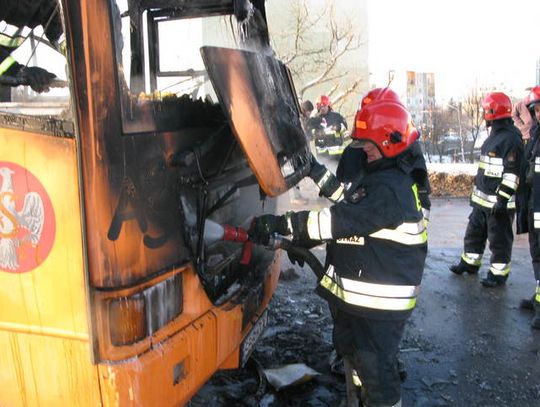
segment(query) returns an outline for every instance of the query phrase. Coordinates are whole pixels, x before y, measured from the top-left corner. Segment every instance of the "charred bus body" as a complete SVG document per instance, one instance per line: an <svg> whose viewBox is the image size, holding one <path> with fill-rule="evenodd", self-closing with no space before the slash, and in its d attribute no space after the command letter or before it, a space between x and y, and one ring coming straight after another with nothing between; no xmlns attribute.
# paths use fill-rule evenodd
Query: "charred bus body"
<svg viewBox="0 0 540 407"><path fill-rule="evenodd" d="M297 102L288 70L273 57L268 41L263 0L63 0L58 9L63 18L67 52L64 57L41 40L38 29L28 34L19 55L65 79L70 86L38 95L23 87L11 88L11 102L0 102L0 292L0 343L5 351L0 358L0 405L183 405L217 369L237 367L245 361L265 320L265 310L277 282L280 256L257 250L231 242L204 240L205 220L247 227L252 216L273 209L276 197L296 183L308 171L308 145L300 126Z"/></svg>

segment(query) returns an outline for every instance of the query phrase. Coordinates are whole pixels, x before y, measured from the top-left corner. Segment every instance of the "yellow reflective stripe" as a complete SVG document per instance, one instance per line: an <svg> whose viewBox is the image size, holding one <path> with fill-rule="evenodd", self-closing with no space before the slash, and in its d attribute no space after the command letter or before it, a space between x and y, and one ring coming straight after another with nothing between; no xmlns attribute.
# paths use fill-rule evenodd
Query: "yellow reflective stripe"
<svg viewBox="0 0 540 407"><path fill-rule="evenodd" d="M507 199L510 199L511 197L511 195L507 193L502 190L500 190L499 189L498 194L501 196Z"/></svg>
<svg viewBox="0 0 540 407"><path fill-rule="evenodd" d="M320 179L318 183L317 181L317 185L319 188L323 188L322 187L326 182L332 175L332 173L328 170L326 170L326 171L321 179Z"/></svg>
<svg viewBox="0 0 540 407"><path fill-rule="evenodd" d="M461 257L463 261L467 263L468 264L475 266L481 266L482 254L474 253L468 253L464 252Z"/></svg>
<svg viewBox="0 0 540 407"><path fill-rule="evenodd" d="M503 185L507 186L512 189L515 190L517 189L519 183L519 179L517 175L516 174L508 173L504 173L503 175L503 179L501 183Z"/></svg>
<svg viewBox="0 0 540 407"><path fill-rule="evenodd" d="M414 309L416 302L416 298L391 298L377 297L345 291L345 290L329 277L325 275L320 281L320 285L331 293L345 302L349 304L361 307L383 310L401 311Z"/></svg>
<svg viewBox="0 0 540 407"><path fill-rule="evenodd" d="M309 237L314 240L332 240L331 225L331 213L329 208L325 208L320 211L310 211L308 215L307 228Z"/></svg>
<svg viewBox="0 0 540 407"><path fill-rule="evenodd" d="M503 162L502 158L485 156L481 156L479 164L479 168L484 169L484 175L488 177L493 177L498 178L502 177L504 169Z"/></svg>
<svg viewBox="0 0 540 407"><path fill-rule="evenodd" d="M328 199L329 199L334 202L338 202L344 199L343 198L344 187L341 185L340 187L336 189ZM322 178L316 183L320 190L324 185L330 178L334 176L329 170L326 170L326 171Z"/></svg>
<svg viewBox="0 0 540 407"><path fill-rule="evenodd" d="M409 285L394 285L384 284L368 283L339 276L335 271L334 266L330 265L325 274L333 280L337 281L340 286L347 291L362 294L370 295L380 297L403 298L410 298L418 295L420 288L419 286Z"/></svg>
<svg viewBox="0 0 540 407"><path fill-rule="evenodd" d="M471 201L476 203L484 207L489 208L493 207L497 200L497 195L489 195L482 192L475 186L471 197ZM508 209L515 209L515 196L512 196L509 200L507 205Z"/></svg>
<svg viewBox="0 0 540 407"><path fill-rule="evenodd" d="M389 240L408 245L422 244L427 242L427 231L425 225L424 218L420 221L415 223L403 223L395 229L382 229L369 235L371 237L381 239Z"/></svg>
<svg viewBox="0 0 540 407"><path fill-rule="evenodd" d="M540 303L540 285L537 284L536 290L535 301Z"/></svg>
<svg viewBox="0 0 540 407"><path fill-rule="evenodd" d="M533 216L534 222L534 228L536 229L540 229L540 212L534 212Z"/></svg>
<svg viewBox="0 0 540 407"><path fill-rule="evenodd" d="M16 36L12 36L14 37L1 33L0 34L0 46L2 46L12 48L16 48L20 46L25 40L25 38L24 37Z"/></svg>
<svg viewBox="0 0 540 407"><path fill-rule="evenodd" d="M328 198L332 201L335 202L339 202L343 200L344 196L343 197L344 188L345 187L341 186Z"/></svg>
<svg viewBox="0 0 540 407"><path fill-rule="evenodd" d="M17 62L13 57L9 56L3 60L0 64L0 75L4 74L13 64L17 63Z"/></svg>
<svg viewBox="0 0 540 407"><path fill-rule="evenodd" d="M412 189L413 193L416 203L416 207L418 211L422 210L421 202L420 201L418 191L418 187L416 183L415 182L412 186Z"/></svg>
<svg viewBox="0 0 540 407"><path fill-rule="evenodd" d="M490 269L489 269L493 275L504 276L508 275L510 273L511 263L492 263Z"/></svg>
<svg viewBox="0 0 540 407"><path fill-rule="evenodd" d="M491 157L487 155L483 155L481 156L480 157L480 162L483 162L487 164L498 165L503 165L503 159L499 157Z"/></svg>

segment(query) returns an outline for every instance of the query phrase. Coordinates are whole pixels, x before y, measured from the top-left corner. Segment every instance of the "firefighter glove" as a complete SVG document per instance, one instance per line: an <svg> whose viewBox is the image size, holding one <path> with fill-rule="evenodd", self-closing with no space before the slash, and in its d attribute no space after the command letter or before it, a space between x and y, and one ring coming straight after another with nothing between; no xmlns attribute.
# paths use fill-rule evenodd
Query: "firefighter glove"
<svg viewBox="0 0 540 407"><path fill-rule="evenodd" d="M292 233L290 222L285 214L281 216L269 215L262 215L262 216L254 218L251 226L248 232L251 241L258 244L267 245L269 242L271 235L275 233L282 235L288 235Z"/></svg>
<svg viewBox="0 0 540 407"><path fill-rule="evenodd" d="M498 199L491 210L491 214L498 216L505 215L507 212L507 201L502 199Z"/></svg>
<svg viewBox="0 0 540 407"><path fill-rule="evenodd" d="M430 210L431 206L431 203L428 192L424 190L419 190L418 193L418 198L420 202L422 208L429 210Z"/></svg>
<svg viewBox="0 0 540 407"><path fill-rule="evenodd" d="M51 82L57 76L44 69L37 67L26 67L22 66L16 75L16 77L20 82L21 84L30 86L35 92L41 93L49 90L49 86Z"/></svg>

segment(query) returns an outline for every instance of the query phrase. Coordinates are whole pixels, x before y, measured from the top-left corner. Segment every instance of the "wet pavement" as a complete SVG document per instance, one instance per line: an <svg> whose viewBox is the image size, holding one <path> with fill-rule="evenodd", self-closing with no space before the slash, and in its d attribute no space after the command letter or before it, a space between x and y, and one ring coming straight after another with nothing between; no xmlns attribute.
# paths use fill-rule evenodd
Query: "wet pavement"
<svg viewBox="0 0 540 407"><path fill-rule="evenodd" d="M484 288L479 281L488 268L485 263L478 275L456 276L448 271L448 266L459 259L462 248L462 240L470 210L466 199L434 199L429 227L429 250L421 292L416 309L408 323L401 347L401 357L405 363L408 376L403 385L403 406L425 407L438 406L485 406L540 407L540 332L529 328L532 312L519 309L519 300L531 296L535 288L526 235L517 236L514 246L511 273L506 286L492 289ZM192 401L191 406L339 406L345 396L343 377L331 372L328 360L331 350L331 321L325 301L314 295L315 277L307 268L292 268L285 254L282 263L283 274L270 308L270 325L254 352L252 363L237 372L218 372ZM310 382L277 392L259 376L260 370L292 363L304 363L322 374ZM318 198L308 179L302 182L301 201L295 192L281 198L278 212L326 206L327 202ZM325 250L318 248L313 251L323 260ZM484 258L489 261L489 250Z"/></svg>

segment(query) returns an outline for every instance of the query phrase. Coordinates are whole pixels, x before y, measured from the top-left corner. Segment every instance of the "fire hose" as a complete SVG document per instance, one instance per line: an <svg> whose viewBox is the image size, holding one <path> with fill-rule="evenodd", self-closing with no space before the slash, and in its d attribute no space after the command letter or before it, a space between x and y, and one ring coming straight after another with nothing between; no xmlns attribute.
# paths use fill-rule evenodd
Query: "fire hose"
<svg viewBox="0 0 540 407"><path fill-rule="evenodd" d="M249 235L246 229L241 228L228 225L222 225L207 219L205 222L204 236L207 243L218 240L236 242L243 244L242 254L240 263L245 265L249 264L254 243L249 240ZM272 250L282 249L298 258L302 258L315 274L319 281L324 275L324 267L314 254L307 248L296 246L293 242L278 234L273 234L265 247ZM359 404L357 393L357 388L354 381L353 365L349 357L344 357L343 361L346 381L347 407L357 407Z"/></svg>
<svg viewBox="0 0 540 407"><path fill-rule="evenodd" d="M206 219L204 229L204 239L206 243L210 243L221 240L222 241L237 242L243 244L242 254L240 263L247 266L251 260L251 255L254 243L249 240L249 236L247 230L243 228L227 225L222 225L208 219ZM278 234L273 234L265 247L272 250L282 249L295 256L303 259L310 267L318 279L322 278L324 274L324 267L313 253L309 249L295 245L292 241Z"/></svg>

